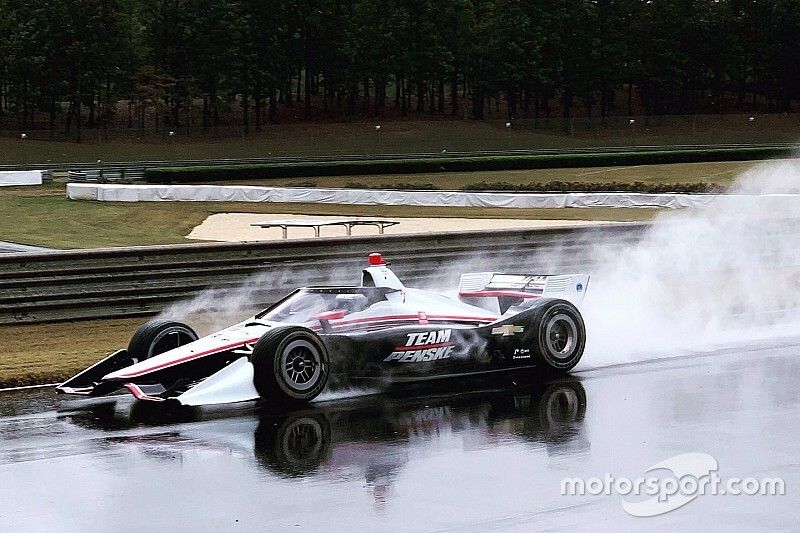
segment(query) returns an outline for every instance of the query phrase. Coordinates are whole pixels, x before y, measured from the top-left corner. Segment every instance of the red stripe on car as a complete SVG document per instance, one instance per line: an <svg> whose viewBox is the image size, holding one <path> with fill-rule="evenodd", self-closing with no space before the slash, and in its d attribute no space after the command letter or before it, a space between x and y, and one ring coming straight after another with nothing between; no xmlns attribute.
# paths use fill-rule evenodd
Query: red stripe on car
<svg viewBox="0 0 800 533"><path fill-rule="evenodd" d="M391 315L379 317L367 317L341 321L331 321L331 326L339 326L373 322L399 320L410 320L418 323L420 318L419 315ZM487 322L495 321L498 317L483 317L469 316L447 315L427 315L427 320L449 320L460 321Z"/></svg>
<svg viewBox="0 0 800 533"><path fill-rule="evenodd" d="M131 383L127 383L123 385L139 400L146 401L155 401L159 402L164 401L164 399L148 395L143 392L140 387L135 384Z"/></svg>
<svg viewBox="0 0 800 533"><path fill-rule="evenodd" d="M404 351L408 351L428 349L438 348L450 346L454 346L456 344L453 342L443 342L441 343L424 345L402 346L393 348L395 349L393 350L399 352Z"/></svg>
<svg viewBox="0 0 800 533"><path fill-rule="evenodd" d="M118 375L118 377L123 378L136 377L158 370L210 355L226 351L230 349L237 348L259 340L259 338L255 338L215 348L183 357L172 361L168 361L154 366L133 372Z"/></svg>
<svg viewBox="0 0 800 533"><path fill-rule="evenodd" d="M526 299L531 298L538 298L542 295L525 292L513 291L474 291L472 292L461 292L458 294L462 297L513 297Z"/></svg>

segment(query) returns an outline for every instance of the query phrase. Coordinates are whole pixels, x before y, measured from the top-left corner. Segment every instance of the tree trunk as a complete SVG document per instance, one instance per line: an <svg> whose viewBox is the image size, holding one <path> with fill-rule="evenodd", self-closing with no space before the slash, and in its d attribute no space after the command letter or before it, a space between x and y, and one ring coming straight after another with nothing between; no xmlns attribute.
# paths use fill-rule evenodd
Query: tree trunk
<svg viewBox="0 0 800 533"><path fill-rule="evenodd" d="M633 85L632 81L629 81L628 84L627 110L627 113L630 117L632 114L632 91Z"/></svg>
<svg viewBox="0 0 800 533"><path fill-rule="evenodd" d="M348 92L347 105L347 114L351 115L355 114L355 110L357 102L358 94L358 83L352 83L349 88Z"/></svg>
<svg viewBox="0 0 800 533"><path fill-rule="evenodd" d="M55 137L55 118L56 102L54 97L51 98L49 105L49 121L48 125L49 129L49 136L51 140Z"/></svg>
<svg viewBox="0 0 800 533"><path fill-rule="evenodd" d="M212 112L212 134L215 138L217 134L217 130L219 123L219 112L218 99L216 85L212 88L212 92L210 93Z"/></svg>
<svg viewBox="0 0 800 533"><path fill-rule="evenodd" d="M76 127L77 135L76 142L81 144L82 140L82 129L81 110L81 106L80 91L78 97L76 101L75 111L76 117Z"/></svg>
<svg viewBox="0 0 800 533"><path fill-rule="evenodd" d="M89 115L87 125L88 127L92 128L96 127L96 103L95 96L96 95L92 94L89 106Z"/></svg>
<svg viewBox="0 0 800 533"><path fill-rule="evenodd" d="M180 108L181 100L175 95L172 102L172 110L171 108L173 127L176 129L180 127Z"/></svg>
<svg viewBox="0 0 800 533"><path fill-rule="evenodd" d="M370 100L370 82L368 77L363 80L364 91L363 100L363 107L362 105L363 113L366 115L368 112Z"/></svg>
<svg viewBox="0 0 800 533"><path fill-rule="evenodd" d="M374 111L374 115L379 116L381 110L385 107L386 91L386 82L385 78L381 77L375 81L375 88Z"/></svg>
<svg viewBox="0 0 800 533"><path fill-rule="evenodd" d="M484 119L485 91L481 88L474 87L472 94L472 117L475 119L480 120Z"/></svg>
<svg viewBox="0 0 800 533"><path fill-rule="evenodd" d="M302 81L303 71L302 69L298 71L298 75L296 91L296 100L299 104L302 100L301 92L302 90Z"/></svg>
<svg viewBox="0 0 800 533"><path fill-rule="evenodd" d="M518 96L516 91L512 89L509 89L506 96L507 102L507 110L509 119L514 119L517 114L517 102Z"/></svg>
<svg viewBox="0 0 800 533"><path fill-rule="evenodd" d="M307 64L305 72L304 102L304 112L305 118L309 118L311 113L311 76Z"/></svg>
<svg viewBox="0 0 800 533"><path fill-rule="evenodd" d="M269 119L272 123L275 121L277 113L277 106L275 90L274 88L270 90L269 113Z"/></svg>
<svg viewBox="0 0 800 533"><path fill-rule="evenodd" d="M459 113L459 102L458 79L458 75L455 68L451 78L451 114L453 117L457 117Z"/></svg>
<svg viewBox="0 0 800 533"><path fill-rule="evenodd" d="M105 141L108 141L108 125L109 119L114 115L112 114L111 81L110 76L106 76L106 103L102 118L103 122L103 136Z"/></svg>
<svg viewBox="0 0 800 533"><path fill-rule="evenodd" d="M259 133L262 129L262 92L261 85L257 84L254 91L255 107L255 131Z"/></svg>
<svg viewBox="0 0 800 533"><path fill-rule="evenodd" d="M562 114L563 118L570 118L572 109L573 101L573 92L571 87L568 86L564 88L562 96Z"/></svg>
<svg viewBox="0 0 800 533"><path fill-rule="evenodd" d="M402 78L397 86L398 94L400 98L401 104L401 116L405 117L407 114L407 104L406 93L407 91L406 86L407 86L405 78Z"/></svg>
<svg viewBox="0 0 800 533"><path fill-rule="evenodd" d="M249 95L246 91L242 96L241 107L242 105L242 114L243 130L245 135L249 134Z"/></svg>

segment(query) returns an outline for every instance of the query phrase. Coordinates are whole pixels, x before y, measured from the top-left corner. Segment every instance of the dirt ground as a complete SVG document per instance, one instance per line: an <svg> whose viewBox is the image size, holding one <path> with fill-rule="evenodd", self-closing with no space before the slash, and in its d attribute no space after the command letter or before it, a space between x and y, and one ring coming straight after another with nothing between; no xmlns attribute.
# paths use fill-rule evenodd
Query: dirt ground
<svg viewBox="0 0 800 533"><path fill-rule="evenodd" d="M67 378L115 350L127 347L130 336L147 318L96 320L47 324L0 326L0 344L4 348L0 360L0 388L6 387L57 382Z"/></svg>
<svg viewBox="0 0 800 533"><path fill-rule="evenodd" d="M603 221L558 220L473 219L457 218L434 218L370 217L313 216L290 214L219 213L211 215L191 231L187 238L210 241L221 241L230 242L283 240L283 233L281 227L263 228L254 226L250 224L274 221L284 221L298 223L320 223L343 220L386 220L398 223L385 229L385 233L394 235L403 234L463 231L487 229L538 228L565 226L582 226L606 222ZM289 227L286 232L289 239L313 238L315 234L313 227ZM326 226L320 228L320 236L346 236L345 226ZM352 235L375 235L379 233L379 228L370 224L352 227Z"/></svg>

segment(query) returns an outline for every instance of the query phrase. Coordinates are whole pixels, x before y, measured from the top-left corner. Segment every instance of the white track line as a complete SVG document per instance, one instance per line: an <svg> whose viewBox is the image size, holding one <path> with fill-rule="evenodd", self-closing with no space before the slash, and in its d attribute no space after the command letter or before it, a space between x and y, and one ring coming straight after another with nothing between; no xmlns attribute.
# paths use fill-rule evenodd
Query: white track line
<svg viewBox="0 0 800 533"><path fill-rule="evenodd" d="M50 384L33 385L17 387L4 388L0 388L0 393L5 392L9 392L16 391L33 389L50 387L54 387L58 385L58 383L48 383Z"/></svg>

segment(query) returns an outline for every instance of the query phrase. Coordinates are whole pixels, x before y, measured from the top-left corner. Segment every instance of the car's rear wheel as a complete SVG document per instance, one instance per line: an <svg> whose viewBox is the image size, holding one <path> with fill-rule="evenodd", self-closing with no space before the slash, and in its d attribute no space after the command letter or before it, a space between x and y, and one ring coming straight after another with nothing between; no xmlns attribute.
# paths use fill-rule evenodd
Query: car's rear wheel
<svg viewBox="0 0 800 533"><path fill-rule="evenodd" d="M184 345L196 341L199 337L192 328L185 324L176 321L156 319L148 322L141 326L133 335L128 346L128 354L137 361L141 361Z"/></svg>
<svg viewBox="0 0 800 533"><path fill-rule="evenodd" d="M318 335L306 328L297 326L281 326L273 329L266 333L255 345L251 359L254 369L254 385L262 399L284 403L304 403L312 400L324 389L329 376L329 365L327 349Z"/></svg>
<svg viewBox="0 0 800 533"><path fill-rule="evenodd" d="M586 410L586 395L585 390L579 381L567 381L561 382L557 381L548 386L541 396L539 404L539 421L545 442L559 442L568 440L575 425L583 421Z"/></svg>
<svg viewBox="0 0 800 533"><path fill-rule="evenodd" d="M537 363L554 372L566 372L575 366L580 360L584 351L586 340L585 324L579 311L574 305L567 301L554 299L543 301L539 311L535 316L536 332L536 348L534 352Z"/></svg>

